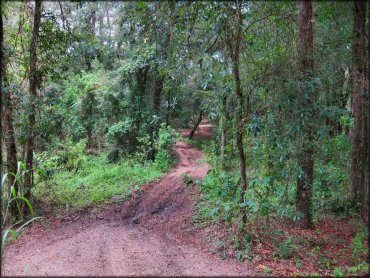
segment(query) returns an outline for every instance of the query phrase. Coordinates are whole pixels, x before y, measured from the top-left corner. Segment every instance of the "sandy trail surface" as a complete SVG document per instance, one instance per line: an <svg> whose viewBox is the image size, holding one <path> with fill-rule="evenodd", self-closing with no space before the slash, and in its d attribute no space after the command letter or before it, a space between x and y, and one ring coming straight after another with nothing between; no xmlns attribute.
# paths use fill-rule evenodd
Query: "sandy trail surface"
<svg viewBox="0 0 370 278"><path fill-rule="evenodd" d="M235 260L222 260L216 255L209 252L209 246L206 231L197 229L193 226L191 219L195 212L194 202L197 195L196 189L187 187L184 183L181 174L186 173L193 178L202 179L210 168L203 160L204 154L187 143L177 142L172 148L179 160L176 166L161 180L143 186L141 191L124 204L112 204L95 214L90 211L81 217L76 218L68 222L53 223L48 227L38 229L32 226L24 236L7 246L5 252L5 275L12 276L16 275L37 276L144 276L243 276L251 274L242 263ZM197 137L210 137L210 125L203 123L197 132Z"/></svg>

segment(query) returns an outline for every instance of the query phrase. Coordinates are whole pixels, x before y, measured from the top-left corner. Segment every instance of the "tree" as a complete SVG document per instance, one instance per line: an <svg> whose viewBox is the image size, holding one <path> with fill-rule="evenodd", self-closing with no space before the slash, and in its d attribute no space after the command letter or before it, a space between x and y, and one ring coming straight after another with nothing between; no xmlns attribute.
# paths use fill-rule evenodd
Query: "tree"
<svg viewBox="0 0 370 278"><path fill-rule="evenodd" d="M2 149L3 143L3 120L2 122L3 116L3 96L4 92L3 87L3 73L5 69L4 64L4 36L3 17L2 19L3 11L3 2L1 2L0 5L0 177L2 177L3 171L3 147Z"/></svg>
<svg viewBox="0 0 370 278"><path fill-rule="evenodd" d="M94 8L93 9L90 14L90 30L92 38L93 40L95 36L96 26L96 12ZM87 71L90 72L91 72L92 68L91 58L94 58L92 57L87 56L86 59ZM89 133L91 137L91 135L92 131L90 130L88 130L88 146L91 146L91 138L90 136L89 138Z"/></svg>
<svg viewBox="0 0 370 278"><path fill-rule="evenodd" d="M168 61L169 57L168 53L172 44L172 39L173 25L170 19L173 14L175 5L174 6L174 2L168 3L167 5L157 2L154 6L155 13L159 15L164 16L162 13L169 13L167 17L168 25L160 20L154 20L154 31L153 38L154 42L160 46L158 49L158 56L154 70L154 85L152 109L153 109L153 120L151 121L150 134L150 147L151 149L148 154L148 158L151 160L154 160L156 155L156 150L154 147L154 142L158 135L160 125L161 121L161 104L163 96L164 86L167 77L166 74L166 68ZM163 36L164 31L165 35Z"/></svg>
<svg viewBox="0 0 370 278"><path fill-rule="evenodd" d="M298 46L299 63L301 74L302 87L300 97L305 110L308 110L309 115L311 109L314 104L314 93L306 92L308 83L312 82L314 61L313 58L313 9L311 1L298 1L298 24L299 28L298 39ZM303 128L304 140L301 151L298 158L298 163L301 169L301 173L298 174L296 208L303 216L300 221L303 228L311 228L313 224L312 221L312 187L313 181L314 159L313 136L314 132L312 122L307 122Z"/></svg>
<svg viewBox="0 0 370 278"><path fill-rule="evenodd" d="M41 0L36 0L35 4L34 19L31 42L30 49L30 55L29 78L29 87L30 101L29 106L30 108L28 120L29 124L29 128L27 138L26 163L26 169L29 171L24 180L25 192L24 196L28 199L30 199L31 193L31 184L33 164L33 153L35 149L35 139L34 130L35 120L37 92L38 87L40 84L39 76L37 70L37 47L38 43L41 20L42 2ZM25 206L25 212L28 213L28 208L29 207Z"/></svg>
<svg viewBox="0 0 370 278"><path fill-rule="evenodd" d="M367 67L366 34L365 26L366 18L366 1L354 1L353 14L353 31L352 54L353 59L352 64L352 77L353 81L352 106L354 122L352 143L351 177L353 200L353 205L360 207L362 217L366 220L368 211L368 207L366 200L369 179L368 175L369 153L368 124L369 114L367 85L366 74Z"/></svg>
<svg viewBox="0 0 370 278"><path fill-rule="evenodd" d="M200 111L198 119L195 121L193 121L193 125L194 124L192 129L191 130L189 134L189 139L192 139L195 133L195 132L197 129L202 120L203 115L203 111Z"/></svg>
<svg viewBox="0 0 370 278"><path fill-rule="evenodd" d="M7 172L13 173L17 173L17 150L14 131L13 118L13 95L11 91L8 87L9 86L7 78L6 67L6 60L4 40L3 6L3 2L1 5L1 39L1 68L1 98L5 97L4 100L5 107L4 120L4 133L3 134L6 147L6 158ZM19 190L18 183L15 182L15 177L12 175L8 175L8 190L10 191L11 186L16 186L14 187L16 194ZM17 217L18 211L15 203L13 203L10 209L10 212L13 217ZM1 140L0 144L2 144Z"/></svg>
<svg viewBox="0 0 370 278"><path fill-rule="evenodd" d="M236 18L235 30L229 26L229 22L227 21L224 22L224 29L225 41L227 48L229 56L232 62L232 71L235 83L235 93L238 99L237 116L237 129L236 134L237 146L239 155L240 179L242 189L241 198L241 202L245 202L245 194L247 190L246 161L244 149L243 134L243 125L245 114L245 102L241 85L240 70L240 51L242 35L243 34L242 29L243 20L242 9L242 3L240 0L236 5L235 14ZM246 224L247 220L247 216L244 210L243 212L243 223Z"/></svg>

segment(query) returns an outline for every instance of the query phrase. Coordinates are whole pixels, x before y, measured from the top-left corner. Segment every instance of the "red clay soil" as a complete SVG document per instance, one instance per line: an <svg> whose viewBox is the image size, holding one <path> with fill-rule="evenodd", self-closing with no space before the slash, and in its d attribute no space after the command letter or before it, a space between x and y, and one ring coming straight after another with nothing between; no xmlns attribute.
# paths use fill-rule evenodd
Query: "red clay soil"
<svg viewBox="0 0 370 278"><path fill-rule="evenodd" d="M259 259L254 261L254 266L258 269L269 268L276 275L285 277L292 276L311 276L315 273L322 277L329 276L333 276L336 268L341 269L345 276L366 276L366 270L359 270L355 273L347 273L350 267L357 266L362 262L368 265L368 252L364 252L368 249L368 243L367 238L363 240L363 251L356 260L353 256L353 252L352 241L359 229L354 220L348 217L337 217L326 215L322 215L317 217L315 229L308 230L298 228L291 220L281 221L276 221L274 228L275 231L280 231L280 236L274 236L274 241L279 244L271 244L271 239L266 238L266 235L262 229L257 233L261 242L260 246L253 249L255 257L259 256ZM294 243L298 248L291 259L285 259L277 258L271 255L274 253L279 253L278 245L284 242L288 235L294 239ZM254 222L254 231L257 226Z"/></svg>
<svg viewBox="0 0 370 278"><path fill-rule="evenodd" d="M55 221L50 219L48 228L39 224L33 225L24 236L8 245L5 251L5 275L54 276L58 275L79 276L141 276L145 275L160 276L242 276L254 274L241 263L235 260L222 260L216 255L210 253L206 230L199 230L194 227L191 221L195 211L194 202L197 196L196 189L187 188L183 181L181 174L186 173L193 178L202 179L210 167L202 161L204 154L190 145L183 142L178 142L172 147L180 162L160 181L143 186L141 192L124 204L110 205L98 213L94 215L92 210L82 213L78 217L68 216L71 222ZM196 138L211 136L210 124L202 124L196 134Z"/></svg>

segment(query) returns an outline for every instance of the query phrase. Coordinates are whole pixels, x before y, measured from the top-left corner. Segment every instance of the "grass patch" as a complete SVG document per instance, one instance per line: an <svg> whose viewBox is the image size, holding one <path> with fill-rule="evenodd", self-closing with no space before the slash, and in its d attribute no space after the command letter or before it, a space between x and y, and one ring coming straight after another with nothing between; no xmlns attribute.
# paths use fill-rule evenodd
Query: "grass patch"
<svg viewBox="0 0 370 278"><path fill-rule="evenodd" d="M163 161L160 163L154 162L140 163L134 160L123 160L114 164L108 162L106 156L103 155L98 157L87 157L83 162L76 174L70 171L61 171L47 180L40 181L33 190L33 193L36 198L53 204L59 206L64 206L68 205L73 207L82 208L104 201L114 196L124 200L128 198L132 192L138 189L140 185L161 178L171 165L167 162L167 167L163 167Z"/></svg>

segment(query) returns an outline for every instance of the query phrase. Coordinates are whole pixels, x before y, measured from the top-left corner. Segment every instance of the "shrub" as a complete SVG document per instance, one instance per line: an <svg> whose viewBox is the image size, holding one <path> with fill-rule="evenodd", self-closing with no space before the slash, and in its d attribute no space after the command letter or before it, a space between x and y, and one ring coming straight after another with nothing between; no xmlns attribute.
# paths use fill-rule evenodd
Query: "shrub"
<svg viewBox="0 0 370 278"><path fill-rule="evenodd" d="M295 245L292 237L288 237L287 240L282 243L279 248L279 253L281 257L285 259L289 259L293 257L294 254L298 249L299 248Z"/></svg>
<svg viewBox="0 0 370 278"><path fill-rule="evenodd" d="M335 268L333 272L333 277L344 277L344 275L341 269L339 268Z"/></svg>
<svg viewBox="0 0 370 278"><path fill-rule="evenodd" d="M358 262L361 258L361 257L366 255L368 251L366 247L364 246L363 241L364 241L366 237L364 233L362 232L358 232L354 238L352 239L351 246L353 254L352 255L354 261Z"/></svg>
<svg viewBox="0 0 370 278"><path fill-rule="evenodd" d="M58 169L70 171L74 169L76 170L80 165L86 156L85 153L86 141L84 138L76 143L75 144L71 138L67 138L64 142L58 142L56 147L58 149L52 153L49 151L45 151L41 153L35 155L35 160L40 167L44 169Z"/></svg>

